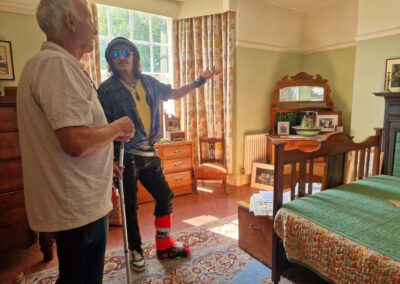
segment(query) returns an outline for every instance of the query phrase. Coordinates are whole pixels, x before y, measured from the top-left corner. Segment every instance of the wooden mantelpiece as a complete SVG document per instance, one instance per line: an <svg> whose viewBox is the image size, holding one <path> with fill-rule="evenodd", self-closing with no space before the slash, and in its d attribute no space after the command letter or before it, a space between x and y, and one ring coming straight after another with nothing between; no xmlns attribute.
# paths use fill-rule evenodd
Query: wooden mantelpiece
<svg viewBox="0 0 400 284"><path fill-rule="evenodd" d="M396 157L396 134L400 134L400 92L380 92L374 94L379 97L383 97L385 100L384 127L384 130L382 142L382 148L384 152L384 156L382 170L382 174L393 175L394 173L395 160L399 160L400 157ZM396 176L400 174L400 172L395 172Z"/></svg>

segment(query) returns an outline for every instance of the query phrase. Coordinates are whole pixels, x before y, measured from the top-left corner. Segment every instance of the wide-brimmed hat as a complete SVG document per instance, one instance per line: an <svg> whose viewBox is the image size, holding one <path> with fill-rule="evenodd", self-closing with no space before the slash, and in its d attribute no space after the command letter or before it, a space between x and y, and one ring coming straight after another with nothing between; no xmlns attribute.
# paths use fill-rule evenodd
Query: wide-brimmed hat
<svg viewBox="0 0 400 284"><path fill-rule="evenodd" d="M138 50L135 44L134 44L129 40L123 37L116 37L108 44L105 52L105 56L108 63L109 64L111 64L111 52L113 48L114 47L118 45L126 45L132 47L136 54L137 53L138 55Z"/></svg>

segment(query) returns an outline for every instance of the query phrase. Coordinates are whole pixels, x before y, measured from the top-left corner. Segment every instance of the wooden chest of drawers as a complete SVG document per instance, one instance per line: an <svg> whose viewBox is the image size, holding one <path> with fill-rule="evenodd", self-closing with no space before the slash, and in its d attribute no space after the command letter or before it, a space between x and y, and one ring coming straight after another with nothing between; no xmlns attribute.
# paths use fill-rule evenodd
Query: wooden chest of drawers
<svg viewBox="0 0 400 284"><path fill-rule="evenodd" d="M271 216L256 216L251 212L249 212L249 204L244 202L238 202L238 211L239 233L239 247L258 260L270 268L272 267L272 239L273 221Z"/></svg>
<svg viewBox="0 0 400 284"><path fill-rule="evenodd" d="M193 175L193 145L191 141L182 141L180 142L175 142L159 144L156 145L159 157L160 157L167 182L173 191L175 196L192 193ZM144 187L139 183L138 186L138 195L137 193L138 203L148 202L153 200L152 196L148 193Z"/></svg>
<svg viewBox="0 0 400 284"><path fill-rule="evenodd" d="M18 129L16 111L16 97L10 96L0 97L0 251L8 250L14 248L21 248L30 246L34 239L28 224L25 209L23 190L22 167L19 146Z"/></svg>

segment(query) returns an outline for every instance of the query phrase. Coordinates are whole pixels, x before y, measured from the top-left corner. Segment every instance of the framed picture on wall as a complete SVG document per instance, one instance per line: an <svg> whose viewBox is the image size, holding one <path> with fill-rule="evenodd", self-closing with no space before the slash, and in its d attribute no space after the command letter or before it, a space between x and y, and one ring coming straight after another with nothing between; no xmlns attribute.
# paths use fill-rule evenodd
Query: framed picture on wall
<svg viewBox="0 0 400 284"><path fill-rule="evenodd" d="M393 92L400 92L400 58L394 58L390 59L386 59L386 66L385 79L386 77L385 84L385 90L387 90Z"/></svg>
<svg viewBox="0 0 400 284"><path fill-rule="evenodd" d="M14 70L12 56L11 42L9 41L0 41L0 80L15 80L14 74Z"/></svg>

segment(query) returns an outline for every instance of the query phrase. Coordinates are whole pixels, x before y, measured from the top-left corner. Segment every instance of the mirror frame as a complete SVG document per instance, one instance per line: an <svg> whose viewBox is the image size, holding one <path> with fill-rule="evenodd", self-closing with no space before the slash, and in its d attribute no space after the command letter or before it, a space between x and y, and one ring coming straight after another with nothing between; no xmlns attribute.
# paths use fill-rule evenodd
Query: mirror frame
<svg viewBox="0 0 400 284"><path fill-rule="evenodd" d="M327 84L328 80L323 78L322 76L318 74L314 76L309 74L305 72L301 72L296 75L289 78L288 74L281 79L282 80L277 81L275 88L273 92L273 98L272 105L295 104L305 104L309 103L311 106L316 104L320 106L322 102L325 107L333 106L332 99L331 101L330 94L331 90L329 85ZM325 88L324 89L324 99L321 101L294 101L280 102L280 90L289 87L295 87L298 86L321 87Z"/></svg>
<svg viewBox="0 0 400 284"><path fill-rule="evenodd" d="M273 92L273 98L270 106L269 125L269 134L276 135L275 131L276 115L277 112L288 112L311 111L333 111L333 103L330 96L331 90L327 79L325 79L320 75L318 74L314 76L309 74L305 72L300 72L294 76L289 77L288 75L285 76L277 82ZM324 100L320 101L296 101L280 102L280 90L283 88L298 86L324 87Z"/></svg>

